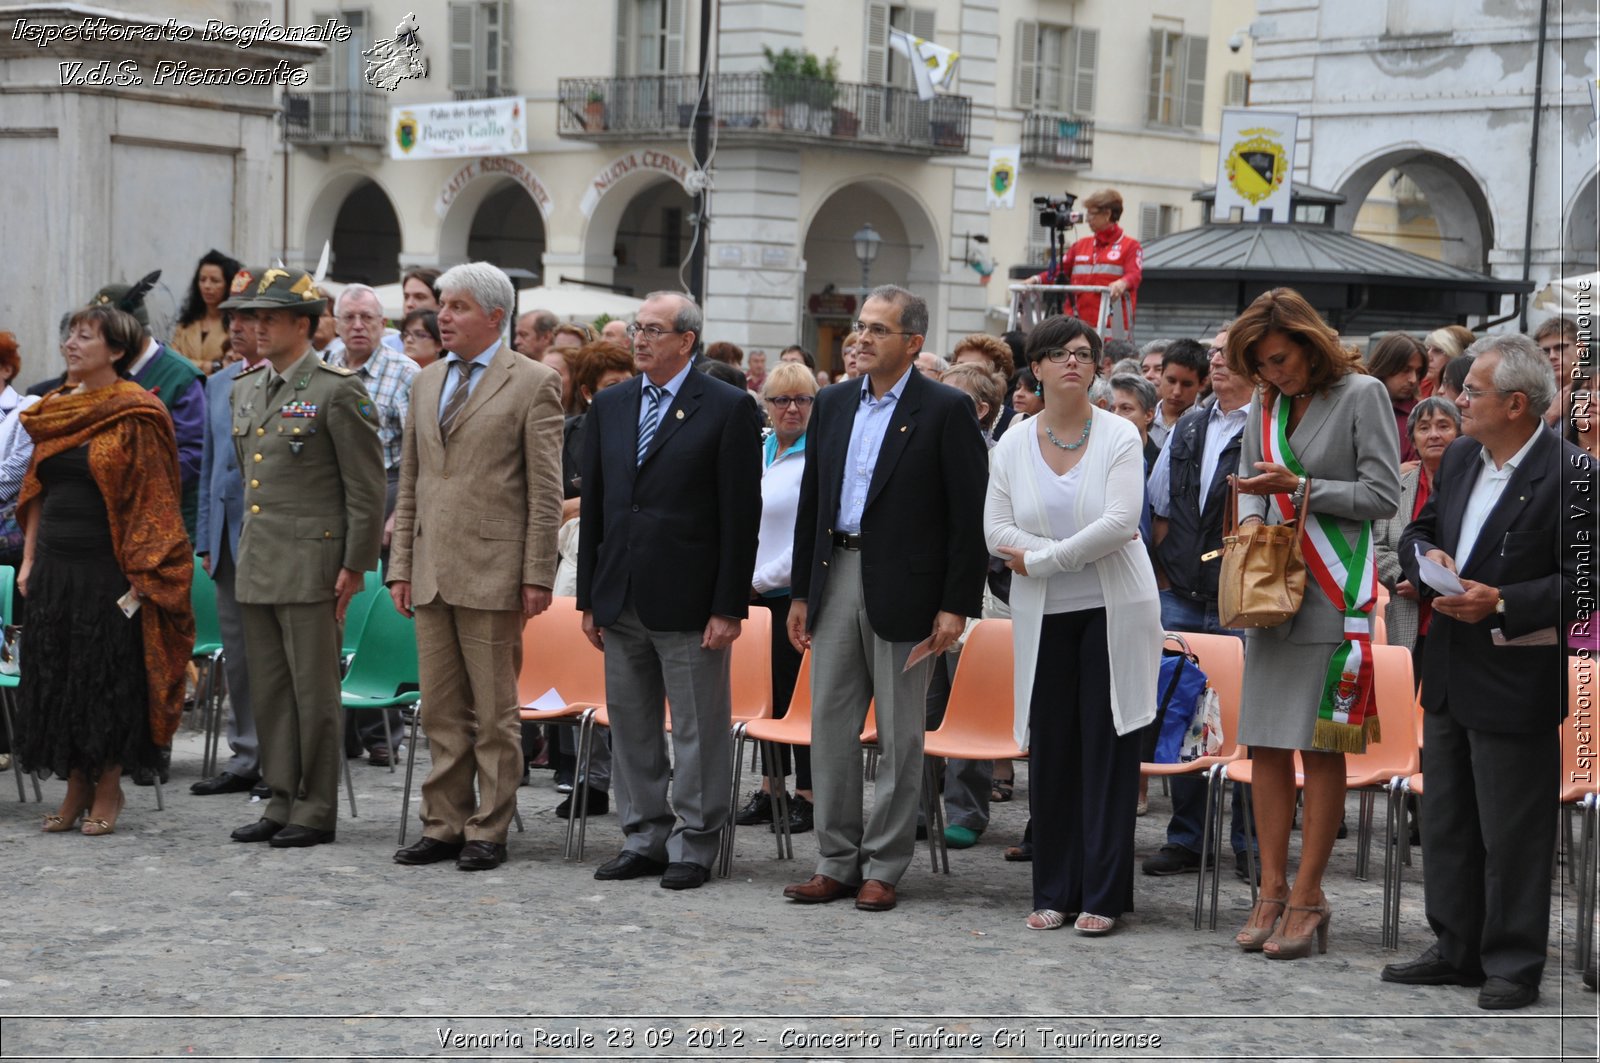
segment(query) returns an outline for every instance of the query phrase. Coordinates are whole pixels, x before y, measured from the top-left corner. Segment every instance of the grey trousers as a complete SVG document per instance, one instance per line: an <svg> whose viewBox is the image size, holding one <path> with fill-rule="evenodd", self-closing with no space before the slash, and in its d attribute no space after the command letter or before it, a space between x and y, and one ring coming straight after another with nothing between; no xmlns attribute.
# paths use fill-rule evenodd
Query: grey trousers
<svg viewBox="0 0 1600 1063"><path fill-rule="evenodd" d="M224 662L229 708L226 736L232 755L222 770L241 778L256 780L261 774L259 743L250 706L250 693L243 620L234 592L235 567L225 531L218 556L213 559L212 579L215 587L220 636L225 655Z"/></svg>
<svg viewBox="0 0 1600 1063"><path fill-rule="evenodd" d="M922 780L926 694L934 659L928 658L907 672L902 669L915 642L888 642L875 635L865 612L859 552L841 549L834 553L824 601L811 603L813 622L811 647L813 706L812 768L816 830L820 857L816 872L853 886L869 878L895 885L912 859ZM860 737L869 704L875 702L879 745L876 799L869 818L863 812L863 759Z"/></svg>
<svg viewBox="0 0 1600 1063"><path fill-rule="evenodd" d="M612 734L613 786L624 836L624 849L655 859L712 867L731 808L731 728L730 649L709 652L701 647L703 632L659 632L645 628L630 602L613 625L604 628L606 695ZM668 698L672 705L672 761L668 759L665 711Z"/></svg>

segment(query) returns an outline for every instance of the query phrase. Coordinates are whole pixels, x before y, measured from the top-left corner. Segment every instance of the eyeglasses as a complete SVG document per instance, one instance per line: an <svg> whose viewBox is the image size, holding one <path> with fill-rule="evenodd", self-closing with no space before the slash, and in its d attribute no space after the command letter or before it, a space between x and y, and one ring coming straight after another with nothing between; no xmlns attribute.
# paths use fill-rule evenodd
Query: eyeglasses
<svg viewBox="0 0 1600 1063"><path fill-rule="evenodd" d="M814 396L808 395L767 396L766 401L780 408L786 409L792 405L800 409L808 408L814 401Z"/></svg>
<svg viewBox="0 0 1600 1063"><path fill-rule="evenodd" d="M1462 387L1459 397L1464 398L1470 402L1475 401L1489 394L1509 394L1514 393L1514 389L1493 388L1487 389L1479 389L1468 387Z"/></svg>
<svg viewBox="0 0 1600 1063"><path fill-rule="evenodd" d="M425 341L431 341L435 338L427 330L412 330L404 333L404 338L415 340L420 342Z"/></svg>
<svg viewBox="0 0 1600 1063"><path fill-rule="evenodd" d="M875 340L882 340L892 335L914 335L916 332L892 330L879 323L868 324L857 320L853 326L853 330L866 336L870 336Z"/></svg>
<svg viewBox="0 0 1600 1063"><path fill-rule="evenodd" d="M1219 346L1211 346L1208 350L1208 355L1213 357L1219 354L1225 353L1225 347Z"/></svg>
<svg viewBox="0 0 1600 1063"><path fill-rule="evenodd" d="M338 316L337 320L343 324L373 324L382 320L381 315L366 313L346 313Z"/></svg>
<svg viewBox="0 0 1600 1063"><path fill-rule="evenodd" d="M1091 365L1096 360L1091 346L1083 346L1075 348L1057 348L1043 352L1043 358L1058 364L1067 360L1069 356L1080 364Z"/></svg>
<svg viewBox="0 0 1600 1063"><path fill-rule="evenodd" d="M629 338L637 338L641 334L653 340L668 335L681 334L682 330L670 329L664 329L655 325L640 325L636 322L628 325L626 331Z"/></svg>

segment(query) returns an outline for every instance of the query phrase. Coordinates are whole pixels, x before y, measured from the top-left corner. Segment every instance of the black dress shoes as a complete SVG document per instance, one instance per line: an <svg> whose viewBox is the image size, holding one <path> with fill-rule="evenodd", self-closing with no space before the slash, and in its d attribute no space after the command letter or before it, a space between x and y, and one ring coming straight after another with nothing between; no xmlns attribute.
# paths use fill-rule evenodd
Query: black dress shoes
<svg viewBox="0 0 1600 1063"><path fill-rule="evenodd" d="M1490 976L1480 990L1477 1004L1480 1009L1489 1010L1514 1010L1524 1008L1536 1003L1539 998L1539 989L1537 985L1530 985L1514 982L1498 976Z"/></svg>
<svg viewBox="0 0 1600 1063"><path fill-rule="evenodd" d="M260 780L250 787L250 792L253 797L265 800L271 798L271 788L264 780Z"/></svg>
<svg viewBox="0 0 1600 1063"><path fill-rule="evenodd" d="M457 868L463 871L479 871L493 869L507 860L507 848L505 844L479 840L468 841L461 850L456 862Z"/></svg>
<svg viewBox="0 0 1600 1063"><path fill-rule="evenodd" d="M630 850L624 850L616 858L598 867L593 877L597 880L622 880L661 875L667 868L667 864Z"/></svg>
<svg viewBox="0 0 1600 1063"><path fill-rule="evenodd" d="M250 791L255 784L255 781L225 771L213 777L195 782L190 788L191 793L202 796Z"/></svg>
<svg viewBox="0 0 1600 1063"><path fill-rule="evenodd" d="M263 817L253 824L236 829L230 834L233 841L248 843L268 841L284 829L284 825Z"/></svg>
<svg viewBox="0 0 1600 1063"><path fill-rule="evenodd" d="M424 836L419 841L396 851L393 858L394 862L405 865L426 865L456 859L463 851L463 843L452 843Z"/></svg>
<svg viewBox="0 0 1600 1063"><path fill-rule="evenodd" d="M755 790L745 805L735 813L735 822L740 826L748 826L771 823L774 816L774 804L770 794L761 790Z"/></svg>
<svg viewBox="0 0 1600 1063"><path fill-rule="evenodd" d="M275 834L268 843L274 848L283 848L308 847L333 842L335 838L335 831L318 829L296 824L291 824Z"/></svg>
<svg viewBox="0 0 1600 1063"><path fill-rule="evenodd" d="M673 862L668 864L660 880L661 888L679 890L695 889L706 883L710 877L708 868L691 862Z"/></svg>
<svg viewBox="0 0 1600 1063"><path fill-rule="evenodd" d="M609 800L607 792L594 788L589 788L588 801L585 811L587 815L606 815L609 810ZM554 813L557 818L566 819L571 818L574 800L578 795L574 793L566 798L555 808Z"/></svg>
<svg viewBox="0 0 1600 1063"><path fill-rule="evenodd" d="M1461 971L1440 956L1436 946L1432 946L1417 959L1411 962L1385 965L1380 974L1380 979L1387 982L1416 985L1459 985L1473 987L1483 985L1486 980L1481 973L1475 975Z"/></svg>

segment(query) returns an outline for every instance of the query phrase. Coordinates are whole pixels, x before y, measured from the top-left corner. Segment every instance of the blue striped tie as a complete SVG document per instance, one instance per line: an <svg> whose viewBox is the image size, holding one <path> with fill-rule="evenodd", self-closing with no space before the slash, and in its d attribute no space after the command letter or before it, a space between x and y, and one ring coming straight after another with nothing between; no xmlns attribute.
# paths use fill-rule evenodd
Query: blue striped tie
<svg viewBox="0 0 1600 1063"><path fill-rule="evenodd" d="M658 427L661 398L665 390L652 384L646 384L644 388L648 405L642 422L639 429L637 453L637 463L641 465Z"/></svg>

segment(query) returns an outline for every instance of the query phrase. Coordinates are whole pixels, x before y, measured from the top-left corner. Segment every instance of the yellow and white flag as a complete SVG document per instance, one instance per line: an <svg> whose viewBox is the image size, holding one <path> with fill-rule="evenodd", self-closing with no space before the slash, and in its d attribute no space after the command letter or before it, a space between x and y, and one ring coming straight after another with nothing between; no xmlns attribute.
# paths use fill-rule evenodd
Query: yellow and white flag
<svg viewBox="0 0 1600 1063"><path fill-rule="evenodd" d="M889 46L908 60L920 99L931 100L935 95L935 88L947 82L959 57L959 53L912 35L905 31L890 26L889 33Z"/></svg>
<svg viewBox="0 0 1600 1063"><path fill-rule="evenodd" d="M986 205L990 208L1012 209L1015 204L1015 194L1020 168L1020 145L1005 147L991 147L989 154L989 168L986 189Z"/></svg>

